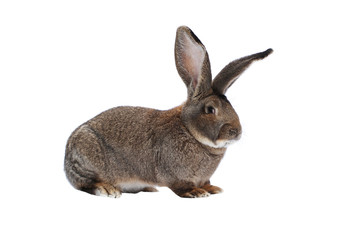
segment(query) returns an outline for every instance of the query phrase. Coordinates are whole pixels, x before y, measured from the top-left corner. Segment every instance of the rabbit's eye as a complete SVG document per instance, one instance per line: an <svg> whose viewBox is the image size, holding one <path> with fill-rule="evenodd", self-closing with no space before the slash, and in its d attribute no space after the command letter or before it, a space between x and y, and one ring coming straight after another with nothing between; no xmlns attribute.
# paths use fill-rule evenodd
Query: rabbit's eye
<svg viewBox="0 0 350 240"><path fill-rule="evenodd" d="M211 106L207 106L209 107L206 107L205 112L208 114L215 114L216 112L215 108Z"/></svg>

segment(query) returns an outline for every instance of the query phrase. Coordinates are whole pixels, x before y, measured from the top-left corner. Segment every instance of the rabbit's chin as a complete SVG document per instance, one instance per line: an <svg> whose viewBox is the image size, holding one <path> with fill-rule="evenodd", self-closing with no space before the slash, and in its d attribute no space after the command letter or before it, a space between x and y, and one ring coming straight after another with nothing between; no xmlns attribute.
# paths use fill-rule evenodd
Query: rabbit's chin
<svg viewBox="0 0 350 240"><path fill-rule="evenodd" d="M214 148L226 148L230 145L237 141L237 140L234 139L230 140L218 140L214 142L205 137L201 137L199 140L198 138L199 142L200 142L205 145Z"/></svg>

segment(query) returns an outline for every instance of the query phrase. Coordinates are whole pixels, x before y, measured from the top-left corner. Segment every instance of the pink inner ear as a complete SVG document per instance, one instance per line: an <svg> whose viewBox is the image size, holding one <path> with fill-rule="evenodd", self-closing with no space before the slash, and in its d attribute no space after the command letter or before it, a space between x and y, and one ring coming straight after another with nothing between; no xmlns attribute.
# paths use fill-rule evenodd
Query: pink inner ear
<svg viewBox="0 0 350 240"><path fill-rule="evenodd" d="M199 78L201 75L202 66L204 61L205 56L205 52L203 48L198 44L193 42L188 35L185 35L183 40L183 48L184 46L183 55L183 62L184 66L187 70L192 79L192 85L194 88L198 85Z"/></svg>

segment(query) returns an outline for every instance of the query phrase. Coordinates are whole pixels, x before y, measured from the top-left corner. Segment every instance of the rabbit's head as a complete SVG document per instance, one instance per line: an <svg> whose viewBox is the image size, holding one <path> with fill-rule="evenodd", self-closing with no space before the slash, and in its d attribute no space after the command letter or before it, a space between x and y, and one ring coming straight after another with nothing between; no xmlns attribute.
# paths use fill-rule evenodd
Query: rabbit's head
<svg viewBox="0 0 350 240"><path fill-rule="evenodd" d="M272 48L268 50L241 58L230 63L212 80L209 57L205 47L194 33L187 27L183 26L178 28L176 36L175 49L175 54L176 66L179 74L187 87L188 93L188 98L183 106L181 116L185 126L196 139L196 140L205 145L216 148L224 148L235 140L239 139L241 135L241 127L238 116L225 95L226 91L253 61L262 59L272 53Z"/></svg>

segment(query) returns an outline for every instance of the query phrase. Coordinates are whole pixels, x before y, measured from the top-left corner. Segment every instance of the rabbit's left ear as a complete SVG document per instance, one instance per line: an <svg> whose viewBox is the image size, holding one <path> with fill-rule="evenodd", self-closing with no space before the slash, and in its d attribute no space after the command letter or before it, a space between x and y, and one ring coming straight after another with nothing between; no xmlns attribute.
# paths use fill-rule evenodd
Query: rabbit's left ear
<svg viewBox="0 0 350 240"><path fill-rule="evenodd" d="M175 56L176 66L179 74L182 79L186 85L188 90L188 98L195 98L200 97L207 93L211 88L211 72L209 58L205 47L194 33L187 26L182 26L177 29L176 39L175 46Z"/></svg>

